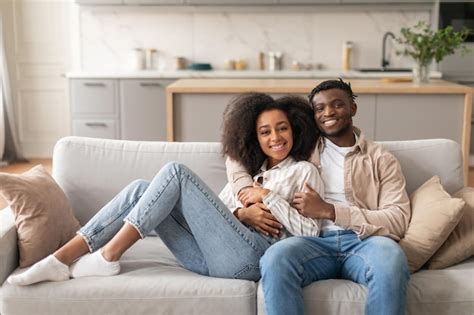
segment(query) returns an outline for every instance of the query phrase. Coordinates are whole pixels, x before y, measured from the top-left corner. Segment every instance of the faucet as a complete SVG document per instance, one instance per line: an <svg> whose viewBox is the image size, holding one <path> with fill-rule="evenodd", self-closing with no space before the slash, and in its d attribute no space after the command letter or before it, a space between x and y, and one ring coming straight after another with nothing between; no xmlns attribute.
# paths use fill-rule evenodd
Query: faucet
<svg viewBox="0 0 474 315"><path fill-rule="evenodd" d="M390 63L386 58L386 43L387 39L389 36L393 38L394 39L396 38L394 34L391 32L386 32L383 37L382 50L382 61L381 66L382 64L382 69L385 69Z"/></svg>

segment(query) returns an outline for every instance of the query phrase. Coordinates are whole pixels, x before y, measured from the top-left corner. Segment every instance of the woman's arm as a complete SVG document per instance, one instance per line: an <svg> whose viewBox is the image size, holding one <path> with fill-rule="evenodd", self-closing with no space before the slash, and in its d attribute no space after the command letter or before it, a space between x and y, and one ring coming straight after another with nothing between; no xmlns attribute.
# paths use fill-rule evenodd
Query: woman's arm
<svg viewBox="0 0 474 315"><path fill-rule="evenodd" d="M263 202L270 210L277 220L281 222L286 229L292 234L296 236L319 236L319 220L309 218L302 215L286 200L279 194L277 190L273 190L264 197ZM316 168L308 163L299 164L294 173L293 176L298 179L296 191L302 191L305 187L305 183L307 183L315 189L324 197L323 183Z"/></svg>
<svg viewBox="0 0 474 315"><path fill-rule="evenodd" d="M264 204L259 203L246 207L238 200L232 190L229 182L224 188L219 195L219 197L239 221L253 227L258 231L266 235L270 235L274 237L278 236L283 226L282 226Z"/></svg>

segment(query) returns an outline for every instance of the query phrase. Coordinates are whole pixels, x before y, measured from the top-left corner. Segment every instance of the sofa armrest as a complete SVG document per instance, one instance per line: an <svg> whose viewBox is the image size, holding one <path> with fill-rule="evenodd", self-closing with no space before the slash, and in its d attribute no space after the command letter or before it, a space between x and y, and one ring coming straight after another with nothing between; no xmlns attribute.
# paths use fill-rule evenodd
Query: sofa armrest
<svg viewBox="0 0 474 315"><path fill-rule="evenodd" d="M17 240L17 233L12 212L9 207L2 210L0 208L0 286L5 280L19 264Z"/></svg>

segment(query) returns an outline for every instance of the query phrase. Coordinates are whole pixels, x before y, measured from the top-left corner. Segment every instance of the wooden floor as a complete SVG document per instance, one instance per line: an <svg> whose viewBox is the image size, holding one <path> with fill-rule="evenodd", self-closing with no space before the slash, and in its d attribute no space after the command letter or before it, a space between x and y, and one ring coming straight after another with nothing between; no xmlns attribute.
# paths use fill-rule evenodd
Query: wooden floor
<svg viewBox="0 0 474 315"><path fill-rule="evenodd" d="M22 173L28 170L32 167L38 164L42 164L51 174L52 167L52 163L51 159L33 159L26 163L19 163L6 166L0 167L0 172L15 173ZM474 167L471 167L469 171L468 182L468 186L474 187ZM6 203L0 195L0 210L6 206Z"/></svg>

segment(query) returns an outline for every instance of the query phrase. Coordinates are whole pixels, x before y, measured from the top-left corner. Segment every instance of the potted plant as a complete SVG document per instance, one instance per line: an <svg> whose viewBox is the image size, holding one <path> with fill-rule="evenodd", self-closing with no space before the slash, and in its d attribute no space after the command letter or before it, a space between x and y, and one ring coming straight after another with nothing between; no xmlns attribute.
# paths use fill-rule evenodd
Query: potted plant
<svg viewBox="0 0 474 315"><path fill-rule="evenodd" d="M402 36L395 38L398 43L405 45L404 49L396 51L398 55L403 55L412 57L416 63L413 69L413 79L415 83L427 83L429 79L429 67L434 59L438 64L445 56L453 54L457 49L462 49L462 55L466 54L469 50L466 46L462 44L471 31L465 28L459 32L455 31L452 26L437 30L431 30L430 25L421 20L412 28L402 28L400 32Z"/></svg>

